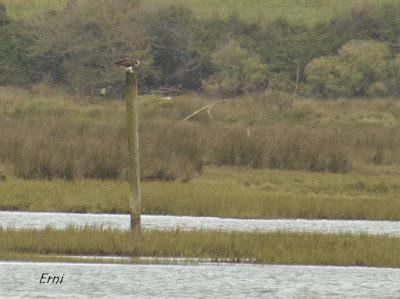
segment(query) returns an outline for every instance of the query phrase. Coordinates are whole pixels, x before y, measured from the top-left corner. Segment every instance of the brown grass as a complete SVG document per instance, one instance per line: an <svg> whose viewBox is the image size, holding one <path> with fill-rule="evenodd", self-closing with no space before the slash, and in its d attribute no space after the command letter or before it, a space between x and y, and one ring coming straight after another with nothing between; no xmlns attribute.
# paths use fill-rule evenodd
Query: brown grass
<svg viewBox="0 0 400 299"><path fill-rule="evenodd" d="M375 166L387 166L398 167L400 163L400 140L395 137L399 135L400 105L395 100L340 100L334 101L294 100L292 105L281 107L272 94L247 96L216 106L212 111L213 121L209 120L207 113L200 114L189 122L180 122L183 118L203 105L212 101L192 94L169 100L151 96L141 97L141 148L142 176L147 178L188 180L200 173L203 164L243 166L248 167L299 170L340 173L363 170ZM97 99L72 97L41 86L30 91L8 88L0 88L0 165L0 171L24 178L60 178L69 179L92 178L106 179L125 178L126 158L124 103L116 101L106 102Z"/></svg>

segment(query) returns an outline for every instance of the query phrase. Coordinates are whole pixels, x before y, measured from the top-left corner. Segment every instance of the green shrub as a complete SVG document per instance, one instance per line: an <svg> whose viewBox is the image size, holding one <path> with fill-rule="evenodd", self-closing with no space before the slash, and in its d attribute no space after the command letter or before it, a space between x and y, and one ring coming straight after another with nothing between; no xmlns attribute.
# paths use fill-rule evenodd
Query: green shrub
<svg viewBox="0 0 400 299"><path fill-rule="evenodd" d="M29 67L32 62L29 58L29 54L28 47L33 41L32 35L28 31L23 24L10 20L7 15L5 6L0 3L0 62L0 85L10 84L17 85L21 85L28 84L35 80L36 76L32 68Z"/></svg>
<svg viewBox="0 0 400 299"><path fill-rule="evenodd" d="M385 82L391 94L398 96L400 95L400 55L398 55L390 62L389 69L389 75Z"/></svg>
<svg viewBox="0 0 400 299"><path fill-rule="evenodd" d="M369 94L374 95L384 94L386 90L385 86L381 81L386 79L390 53L389 48L386 44L373 41L350 41L341 48L337 56L332 56L317 58L311 61L306 67L305 71L307 78L307 82L311 87L314 92L323 96L364 96Z"/></svg>
<svg viewBox="0 0 400 299"><path fill-rule="evenodd" d="M212 56L212 61L216 69L216 73L209 78L208 80L203 82L203 87L207 92L227 96L235 96L247 92L256 91L265 89L268 84L268 69L266 65L262 63L259 56L251 53L247 50L243 48L236 42L232 40L215 51Z"/></svg>
<svg viewBox="0 0 400 299"><path fill-rule="evenodd" d="M370 96L381 97L386 95L388 91L384 83L380 82L375 82L368 87L367 95Z"/></svg>
<svg viewBox="0 0 400 299"><path fill-rule="evenodd" d="M140 21L146 33L148 40L150 40L151 53L158 70L159 70L159 76L153 78L152 84L157 85L180 85L185 88L190 89L195 89L199 87L202 79L206 78L210 72L209 65L202 55L202 51L200 41L196 41L196 34L199 34L203 25L198 22L194 17L192 11L182 6L178 7L173 6L169 7L162 7L153 11L145 12Z"/></svg>
<svg viewBox="0 0 400 299"><path fill-rule="evenodd" d="M0 2L0 26L2 26L6 25L10 23L10 19L7 14L6 8L4 4Z"/></svg>
<svg viewBox="0 0 400 299"><path fill-rule="evenodd" d="M307 77L307 82L311 87L313 92L325 97L337 94L342 86L339 81L335 71L337 65L340 61L335 57L331 56L329 57L325 57L313 59L310 63L306 66L305 73Z"/></svg>

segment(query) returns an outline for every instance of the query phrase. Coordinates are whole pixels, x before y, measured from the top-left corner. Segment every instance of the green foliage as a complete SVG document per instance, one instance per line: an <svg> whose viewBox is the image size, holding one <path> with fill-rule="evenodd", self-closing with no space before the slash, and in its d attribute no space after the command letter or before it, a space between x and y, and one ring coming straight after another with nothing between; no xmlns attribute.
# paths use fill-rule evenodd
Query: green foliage
<svg viewBox="0 0 400 299"><path fill-rule="evenodd" d="M0 26L6 25L9 24L10 20L7 14L6 8L4 4L0 2Z"/></svg>
<svg viewBox="0 0 400 299"><path fill-rule="evenodd" d="M369 3L390 5L397 4L397 0L382 0L376 1L354 0L299 0L295 1L291 0L265 0L261 1L253 0L240 0L232 1L210 0L142 0L144 7L148 9L161 6L180 5L184 5L197 13L195 15L203 19L208 19L215 16L222 19L227 19L233 14L239 15L241 20L247 21L256 20L260 22L270 22L280 18L286 19L290 21L305 24L311 26L317 23L330 21L331 19L349 11L354 7L363 6L365 2ZM22 0L12 0L15 1L24 1Z"/></svg>
<svg viewBox="0 0 400 299"><path fill-rule="evenodd" d="M322 1L305 11L302 3L290 4L284 1L278 5L268 2L250 5L241 2L233 7L230 3L207 2L210 6L198 3L193 10L195 1L161 4L157 2L120 0L114 1L77 0L73 1L41 0L20 13L14 11L29 5L22 0L6 1L6 5L13 11L12 16L20 16L21 22L9 21L4 8L0 8L0 36L3 41L0 50L4 77L0 79L0 84L30 84L40 80L52 82L81 94L109 96L116 93L121 94L123 82L119 70L112 64L116 59L126 56L140 57L142 64L140 72L141 91L162 85L171 85L197 91L202 87L209 92L229 96L264 89L269 80L271 88L291 93L295 92L298 79L297 94L315 94L325 96L385 96L398 94L397 66L386 54L398 54L398 47L400 3L387 0L376 3L357 1L352 6ZM326 18L312 17L311 21L301 22L293 15L293 11L300 11L304 15L320 13ZM266 22L243 16L256 7L269 7L259 11L260 19L266 18ZM219 10L205 18L201 11L208 11L217 4ZM56 9L34 14L36 9L47 5ZM339 64L329 58L339 52ZM310 85L304 84L307 74ZM281 13L289 8L291 14ZM221 58L233 64L221 62ZM375 61L370 66L367 61ZM321 78L314 74L323 74Z"/></svg>
<svg viewBox="0 0 400 299"><path fill-rule="evenodd" d="M150 84L181 85L185 88L194 89L200 85L201 79L205 78L209 72L206 61L201 56L197 46L195 35L201 25L194 17L191 11L183 7L176 7L172 6L147 13L141 19L151 46L151 52L154 58L154 61L160 73L158 78L155 77L151 78Z"/></svg>
<svg viewBox="0 0 400 299"><path fill-rule="evenodd" d="M315 48L310 47L312 42L306 40L312 36L312 35L309 29L301 25L292 24L286 20L283 19L279 19L266 25L258 30L254 30L250 33L251 39L250 41L245 41L243 44L250 48L254 48L257 53L262 57L262 61L268 64L272 72L288 75L292 80L295 79L298 64L301 68L304 60L308 62L310 54L313 58L313 52Z"/></svg>
<svg viewBox="0 0 400 299"><path fill-rule="evenodd" d="M377 97L381 97L387 95L388 91L384 83L380 82L375 82L368 87L367 95L370 96Z"/></svg>
<svg viewBox="0 0 400 299"><path fill-rule="evenodd" d="M377 82L384 80L387 75L388 64L388 60L390 57L390 50L388 45L384 43L373 41L350 41L339 50L339 58L344 62L348 64L351 69L353 74L359 73L361 77L354 92L355 95L365 95L370 85Z"/></svg>
<svg viewBox="0 0 400 299"><path fill-rule="evenodd" d="M230 41L215 51L215 52L212 56L212 61L216 69L216 73L209 78L203 85L204 89L209 93L220 94L226 96L233 96L248 92L256 91L265 89L268 84L268 69L266 65L261 63L260 57L239 46L238 42Z"/></svg>
<svg viewBox="0 0 400 299"><path fill-rule="evenodd" d="M307 80L314 92L324 96L354 96L377 95L382 95L386 92L386 88L382 81L386 79L390 53L389 48L386 44L373 41L350 41L341 48L338 55L313 59L307 66L305 70Z"/></svg>
<svg viewBox="0 0 400 299"><path fill-rule="evenodd" d="M108 93L112 93L122 88L121 72L114 64L115 60L122 57L138 57L142 62L142 68L143 78L151 70L152 59L149 54L148 45L144 31L138 21L137 13L138 9L135 2L120 0L109 2L99 2L94 0L86 1L80 0L76 1L69 1L64 11L52 11L47 13L40 19L31 23L37 40L32 47L32 55L35 59L37 66L44 76L50 76L55 83L66 86L77 92L84 94L99 94L102 88L108 89Z"/></svg>
<svg viewBox="0 0 400 299"><path fill-rule="evenodd" d="M10 16L14 19L19 20L23 20L27 18L33 17L37 17L38 14L46 10L62 10L65 6L68 0L37 0L33 1L29 0L1 0L6 6L9 12Z"/></svg>
<svg viewBox="0 0 400 299"><path fill-rule="evenodd" d="M391 94L398 96L400 95L400 54L399 54L390 62L389 67L389 74L386 83Z"/></svg>
<svg viewBox="0 0 400 299"><path fill-rule="evenodd" d="M8 84L19 85L30 84L35 78L33 70L30 66L32 62L29 59L28 55L29 53L28 48L32 40L24 25L10 20L7 15L5 6L0 3L0 41L1 39L0 48L0 85Z"/></svg>

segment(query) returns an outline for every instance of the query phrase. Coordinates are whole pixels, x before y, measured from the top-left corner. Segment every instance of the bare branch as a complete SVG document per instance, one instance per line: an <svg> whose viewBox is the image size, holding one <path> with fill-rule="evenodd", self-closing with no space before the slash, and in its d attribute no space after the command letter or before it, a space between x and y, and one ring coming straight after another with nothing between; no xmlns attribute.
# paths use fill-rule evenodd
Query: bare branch
<svg viewBox="0 0 400 299"><path fill-rule="evenodd" d="M211 111L210 113L212 107L217 104L228 101L228 99L224 99L217 102L207 105L203 107L202 107L186 117L181 121L183 122L188 120L200 112L206 109L209 116L211 120L212 119L211 115Z"/></svg>

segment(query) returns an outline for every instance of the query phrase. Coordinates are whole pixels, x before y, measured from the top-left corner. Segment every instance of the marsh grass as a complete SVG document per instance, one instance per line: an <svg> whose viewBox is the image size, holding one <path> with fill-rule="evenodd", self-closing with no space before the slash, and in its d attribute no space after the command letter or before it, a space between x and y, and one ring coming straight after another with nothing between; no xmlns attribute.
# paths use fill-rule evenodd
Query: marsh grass
<svg viewBox="0 0 400 299"><path fill-rule="evenodd" d="M9 259L12 254L65 255L91 255L169 257L208 258L217 261L221 259L229 259L239 262L253 257L257 263L270 264L335 265L349 266L400 267L400 253L392 249L400 247L400 239L386 236L356 235L344 234L288 233L284 232L266 233L247 233L212 231L211 232L199 231L188 232L182 231L147 231L143 233L140 246L135 246L131 233L114 230L95 229L87 227L83 229L70 228L63 231L48 229L38 231L32 230L0 230L0 258Z"/></svg>
<svg viewBox="0 0 400 299"><path fill-rule="evenodd" d="M49 90L41 91L25 91L6 88L1 88L0 107L0 163L5 164L11 173L24 178L61 178L71 180L82 178L118 179L126 177L126 160L127 154L124 104L120 102L108 103L97 99L69 97L63 94L49 94ZM187 180L201 172L205 150L204 133L196 123L178 123L160 119L149 122L144 117L141 128L141 152L142 176L146 178L159 179L178 179ZM164 104L150 97L148 102L142 105L143 115L154 115L154 105L158 107L157 113L162 113Z"/></svg>
<svg viewBox="0 0 400 299"><path fill-rule="evenodd" d="M248 218L286 218L400 220L400 207L398 174L379 173L366 175L338 174L245 169L241 168L206 168L201 176L186 183L175 181L162 182L158 181L148 181L142 183L143 214L159 214ZM74 182L59 180L25 180L10 178L0 184L0 210L71 212L120 213L129 213L127 196L129 192L127 183L122 181L110 181L81 180Z"/></svg>
<svg viewBox="0 0 400 299"><path fill-rule="evenodd" d="M184 117L213 100L190 94L167 100L153 96L140 96L142 121L140 132L141 144L142 177L156 179L180 179L186 181L200 174L204 163L222 166L226 165L259 168L302 170L341 173L358 171L375 165L396 167L400 165L400 139L395 137L399 135L400 104L395 99L362 101L354 100L323 101L303 99L295 99L291 107L282 108L271 96L258 94L245 96L214 107L211 122L206 112L187 122L181 122ZM45 178L49 179L60 178L74 180L85 178L110 179L124 179L126 171L125 116L123 102L71 96L40 86L29 91L2 87L0 91L0 157L1 171L8 170L8 174L28 179Z"/></svg>

